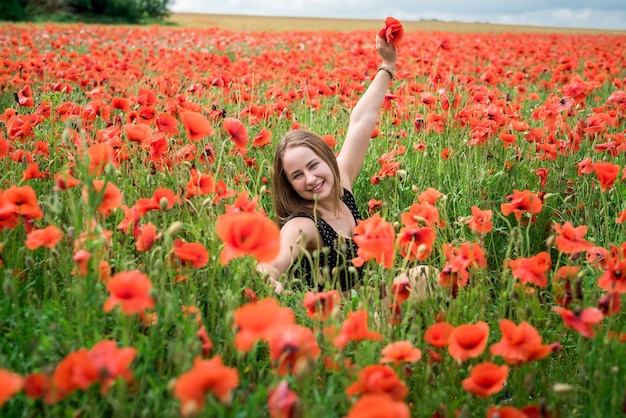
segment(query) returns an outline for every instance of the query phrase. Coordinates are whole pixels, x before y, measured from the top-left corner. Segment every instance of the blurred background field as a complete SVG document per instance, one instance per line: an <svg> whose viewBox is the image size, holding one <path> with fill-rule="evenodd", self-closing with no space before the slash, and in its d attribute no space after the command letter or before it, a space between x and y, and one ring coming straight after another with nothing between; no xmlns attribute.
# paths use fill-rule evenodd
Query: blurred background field
<svg viewBox="0 0 626 418"><path fill-rule="evenodd" d="M287 31L291 30L314 31L326 30L335 31L374 30L379 28L381 20L324 18L230 15L186 13L173 13L166 19L167 23L186 28L198 28L214 26L218 26L225 29L237 31ZM626 31L614 31L595 29L563 28L531 26L519 26L483 23L449 22L430 20L423 20L419 21L402 21L406 31L432 31L470 33L475 32L480 33L491 32L496 33L509 32L556 33L572 34L577 33L622 33Z"/></svg>

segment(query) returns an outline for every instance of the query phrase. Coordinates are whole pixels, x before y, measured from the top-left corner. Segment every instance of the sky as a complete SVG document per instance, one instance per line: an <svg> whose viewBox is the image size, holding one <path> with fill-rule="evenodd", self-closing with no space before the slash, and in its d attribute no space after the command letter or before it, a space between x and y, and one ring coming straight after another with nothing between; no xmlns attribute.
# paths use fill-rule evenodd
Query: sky
<svg viewBox="0 0 626 418"><path fill-rule="evenodd" d="M172 0L170 9L175 12L277 16L295 16L361 19L383 19L389 15L401 20L431 20L492 23L522 25L626 30L626 0L520 0L516 1L502 0L300 0Z"/></svg>

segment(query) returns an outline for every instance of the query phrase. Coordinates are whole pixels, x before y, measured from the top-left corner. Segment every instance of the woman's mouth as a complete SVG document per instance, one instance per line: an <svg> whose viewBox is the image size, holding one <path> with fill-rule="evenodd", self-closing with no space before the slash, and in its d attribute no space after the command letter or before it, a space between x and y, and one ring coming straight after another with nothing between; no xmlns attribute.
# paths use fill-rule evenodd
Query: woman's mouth
<svg viewBox="0 0 626 418"><path fill-rule="evenodd" d="M315 186L314 188L310 189L310 192L313 193L318 193L322 188L325 182L323 180L322 182Z"/></svg>

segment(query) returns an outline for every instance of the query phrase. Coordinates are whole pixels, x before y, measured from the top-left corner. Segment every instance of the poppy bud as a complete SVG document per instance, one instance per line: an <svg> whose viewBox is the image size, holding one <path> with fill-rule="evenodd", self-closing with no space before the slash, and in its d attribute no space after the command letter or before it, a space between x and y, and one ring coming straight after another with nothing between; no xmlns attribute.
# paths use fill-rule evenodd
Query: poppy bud
<svg viewBox="0 0 626 418"><path fill-rule="evenodd" d="M114 166L111 164L107 164L105 168L105 172L107 176L115 177L119 175L118 170L116 170Z"/></svg>
<svg viewBox="0 0 626 418"><path fill-rule="evenodd" d="M49 203L50 210L55 214L59 214L63 212L63 207L61 202L59 198L55 196L50 196Z"/></svg>
<svg viewBox="0 0 626 418"><path fill-rule="evenodd" d="M35 264L35 263L33 258L29 256L28 255L25 259L25 263L27 267L31 269L34 268Z"/></svg>
<svg viewBox="0 0 626 418"><path fill-rule="evenodd" d="M197 415L198 409L199 409L197 404L196 401L192 400L187 400L189 401L186 401L182 409L182 415L185 417L192 417Z"/></svg>
<svg viewBox="0 0 626 418"><path fill-rule="evenodd" d="M401 169L396 172L396 174L397 178L402 182L406 179L407 173L407 171L403 169Z"/></svg>
<svg viewBox="0 0 626 418"><path fill-rule="evenodd" d="M166 197L162 197L159 202L160 209L164 211L167 210L169 203L168 199Z"/></svg>
<svg viewBox="0 0 626 418"><path fill-rule="evenodd" d="M10 297L11 296L13 295L14 291L13 281L11 277L7 276L4 281L3 284L2 289L4 294Z"/></svg>
<svg viewBox="0 0 626 418"><path fill-rule="evenodd" d="M157 258L154 263L154 270L157 271L163 271L163 262L161 258Z"/></svg>
<svg viewBox="0 0 626 418"><path fill-rule="evenodd" d="M168 228L166 232L166 234L172 237L176 236L182 227L182 222L178 221L174 221Z"/></svg>
<svg viewBox="0 0 626 418"><path fill-rule="evenodd" d="M546 240L546 245L547 249L550 249L554 245L555 237L556 239L555 235L550 235Z"/></svg>
<svg viewBox="0 0 626 418"><path fill-rule="evenodd" d="M265 194L265 193L267 189L267 188L264 184L260 189L259 194Z"/></svg>
<svg viewBox="0 0 626 418"><path fill-rule="evenodd" d="M552 390L557 393L565 393L573 391L575 389L572 385L564 383L556 383L552 386Z"/></svg>
<svg viewBox="0 0 626 418"><path fill-rule="evenodd" d="M419 193L419 189L416 185L412 185L411 188L411 189L414 194L418 194Z"/></svg>
<svg viewBox="0 0 626 418"><path fill-rule="evenodd" d="M67 244L69 245L73 243L75 230L73 226L72 226L67 229L65 237Z"/></svg>

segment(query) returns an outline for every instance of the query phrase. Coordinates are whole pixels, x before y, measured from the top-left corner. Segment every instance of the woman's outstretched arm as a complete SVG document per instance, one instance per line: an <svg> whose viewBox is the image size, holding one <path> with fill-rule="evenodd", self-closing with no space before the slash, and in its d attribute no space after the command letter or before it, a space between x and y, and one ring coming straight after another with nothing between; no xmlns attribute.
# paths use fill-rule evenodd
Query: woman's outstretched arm
<svg viewBox="0 0 626 418"><path fill-rule="evenodd" d="M268 283L278 294L282 293L284 284L280 282L280 278L289 268L292 262L298 258L305 249L318 246L318 233L316 225L311 219L302 217L297 217L290 220L281 228L280 235L280 248L278 256L271 263L258 263L256 269L259 272L264 275Z"/></svg>
<svg viewBox="0 0 626 418"><path fill-rule="evenodd" d="M342 177L342 182L344 187L351 189L353 183L361 170L369 144L370 138L378 117L391 77L387 71L380 70L375 76L368 88L352 110L348 129L342 149L337 159ZM395 47L376 35L376 49L382 60L382 66L394 72L398 53Z"/></svg>

